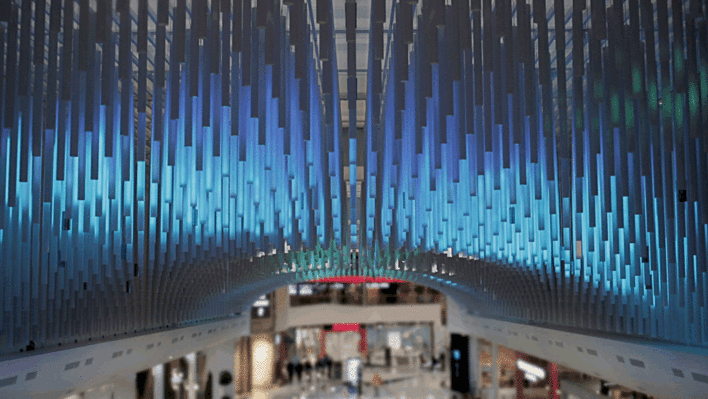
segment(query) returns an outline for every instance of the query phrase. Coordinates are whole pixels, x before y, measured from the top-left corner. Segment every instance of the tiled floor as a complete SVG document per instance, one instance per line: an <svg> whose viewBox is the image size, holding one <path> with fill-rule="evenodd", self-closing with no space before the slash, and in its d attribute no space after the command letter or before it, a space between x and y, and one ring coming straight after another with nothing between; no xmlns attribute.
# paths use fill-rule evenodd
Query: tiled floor
<svg viewBox="0 0 708 399"><path fill-rule="evenodd" d="M453 398L454 393L441 385L449 385L447 372L438 371L420 371L416 373L401 375L396 378L395 374L389 372L386 378L387 382L382 385L377 396L374 387L369 384L363 385L363 391L359 399L446 399ZM314 382L288 385L269 391L254 392L249 399L319 399L323 398L334 399L357 399L357 394L348 392L346 386L340 382L332 382L322 379ZM364 375L368 374L365 369Z"/></svg>

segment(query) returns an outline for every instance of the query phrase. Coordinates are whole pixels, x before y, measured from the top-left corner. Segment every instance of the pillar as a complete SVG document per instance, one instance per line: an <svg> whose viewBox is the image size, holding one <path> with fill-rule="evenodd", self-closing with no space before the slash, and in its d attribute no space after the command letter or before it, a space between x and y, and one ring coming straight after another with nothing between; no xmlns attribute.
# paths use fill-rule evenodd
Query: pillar
<svg viewBox="0 0 708 399"><path fill-rule="evenodd" d="M478 339L470 334L468 344L469 342L468 349L469 391L474 397L478 396L481 385L481 371L479 353L479 348Z"/></svg>
<svg viewBox="0 0 708 399"><path fill-rule="evenodd" d="M330 304L335 305L339 305L339 303L338 298L339 300L338 290L332 289L331 288L330 295Z"/></svg>
<svg viewBox="0 0 708 399"><path fill-rule="evenodd" d="M164 399L164 368L163 364L159 364L151 368L151 372L153 377L153 399Z"/></svg>
<svg viewBox="0 0 708 399"><path fill-rule="evenodd" d="M261 390L268 389L273 384L274 378L273 372L275 365L275 349L273 343L273 339L271 334L259 334L252 336L251 347L251 356L249 360L250 364L252 384L252 388ZM306 360L302 359L303 363Z"/></svg>
<svg viewBox="0 0 708 399"><path fill-rule="evenodd" d="M326 354L326 339L328 331L324 330L323 330L319 332L319 339L320 343L319 350L319 359L323 358Z"/></svg>
<svg viewBox="0 0 708 399"><path fill-rule="evenodd" d="M498 344L492 342L491 345L492 359L490 369L491 374L491 378L490 397L495 399L498 397L499 381L499 367Z"/></svg>
<svg viewBox="0 0 708 399"><path fill-rule="evenodd" d="M556 393L559 388L558 373L558 368L556 364L549 362L547 371L549 384L549 390L548 399L559 399L559 395Z"/></svg>
<svg viewBox="0 0 708 399"><path fill-rule="evenodd" d="M515 375L515 379L516 395L517 399L524 399L524 379L525 381L524 373L517 365ZM526 355L520 352L516 352L516 356L517 360L526 360Z"/></svg>
<svg viewBox="0 0 708 399"><path fill-rule="evenodd" d="M282 371L287 365L289 356L288 355L288 350L283 332L280 335L279 352L277 365L278 369L277 370L279 375L284 371ZM288 376L286 371L285 374L281 376L286 380Z"/></svg>
<svg viewBox="0 0 708 399"><path fill-rule="evenodd" d="M188 368L187 370L186 383L187 399L197 399L197 391L198 389L197 380L196 353L190 353L185 356L187 362Z"/></svg>
<svg viewBox="0 0 708 399"><path fill-rule="evenodd" d="M367 335L367 330L361 325L359 325L358 330L358 331L360 335L360 345L359 350L365 357L368 350Z"/></svg>

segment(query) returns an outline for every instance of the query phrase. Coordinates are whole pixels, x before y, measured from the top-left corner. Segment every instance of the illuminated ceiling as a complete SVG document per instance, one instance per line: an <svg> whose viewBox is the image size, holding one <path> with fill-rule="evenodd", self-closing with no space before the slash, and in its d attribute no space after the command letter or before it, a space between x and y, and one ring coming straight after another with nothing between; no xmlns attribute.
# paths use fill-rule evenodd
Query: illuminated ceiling
<svg viewBox="0 0 708 399"><path fill-rule="evenodd" d="M170 1L16 0L1 26L3 67L0 155L0 258L2 262L0 349L15 354L32 342L40 349L119 334L130 334L231 316L274 287L298 281L343 276L378 276L431 284L481 314L580 329L657 338L692 345L708 346L706 273L707 227L708 42L704 2L631 0L613 3L602 0L548 1L432 0L377 3L357 0L356 30L347 26L346 1L264 0ZM354 109L359 129L347 129ZM355 40L346 44L346 29L351 29Z"/></svg>

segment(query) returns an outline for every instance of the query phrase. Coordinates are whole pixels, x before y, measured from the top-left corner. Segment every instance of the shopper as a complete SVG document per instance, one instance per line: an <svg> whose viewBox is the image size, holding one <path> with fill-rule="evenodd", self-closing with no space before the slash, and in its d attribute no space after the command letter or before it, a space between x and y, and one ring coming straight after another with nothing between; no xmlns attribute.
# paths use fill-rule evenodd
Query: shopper
<svg viewBox="0 0 708 399"><path fill-rule="evenodd" d="M291 383L292 383L293 379L293 375L295 371L295 367L293 362L294 361L290 360L287 365L288 378L288 382Z"/></svg>
<svg viewBox="0 0 708 399"><path fill-rule="evenodd" d="M324 358L326 366L327 366L327 373L328 379L332 380L332 368L333 362L331 357L328 356L330 355L325 354L325 358Z"/></svg>
<svg viewBox="0 0 708 399"><path fill-rule="evenodd" d="M315 364L315 374L317 377L319 379L324 369L324 357L321 357Z"/></svg>
<svg viewBox="0 0 708 399"><path fill-rule="evenodd" d="M308 358L305 363L305 367L306 375L308 381L312 381L312 365L310 360Z"/></svg>
<svg viewBox="0 0 708 399"><path fill-rule="evenodd" d="M300 383L302 382L302 378L303 366L300 362L298 357L296 356L294 359L295 371L297 374L298 379L298 383Z"/></svg>

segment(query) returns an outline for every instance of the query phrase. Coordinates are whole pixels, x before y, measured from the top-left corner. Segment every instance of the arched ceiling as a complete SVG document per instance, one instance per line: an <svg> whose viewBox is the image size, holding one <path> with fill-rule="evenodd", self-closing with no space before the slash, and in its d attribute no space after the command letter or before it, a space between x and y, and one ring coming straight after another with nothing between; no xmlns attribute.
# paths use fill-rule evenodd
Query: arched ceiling
<svg viewBox="0 0 708 399"><path fill-rule="evenodd" d="M39 349L111 334L125 334L225 317L240 311L260 294L287 283L337 275L390 276L434 286L480 314L581 329L657 338L691 345L708 346L706 271L707 182L708 54L705 1L632 1L456 0L388 1L288 0L130 0L19 0L12 2L0 26L2 63L0 161L0 256L2 267L0 350L14 354L33 342Z"/></svg>

